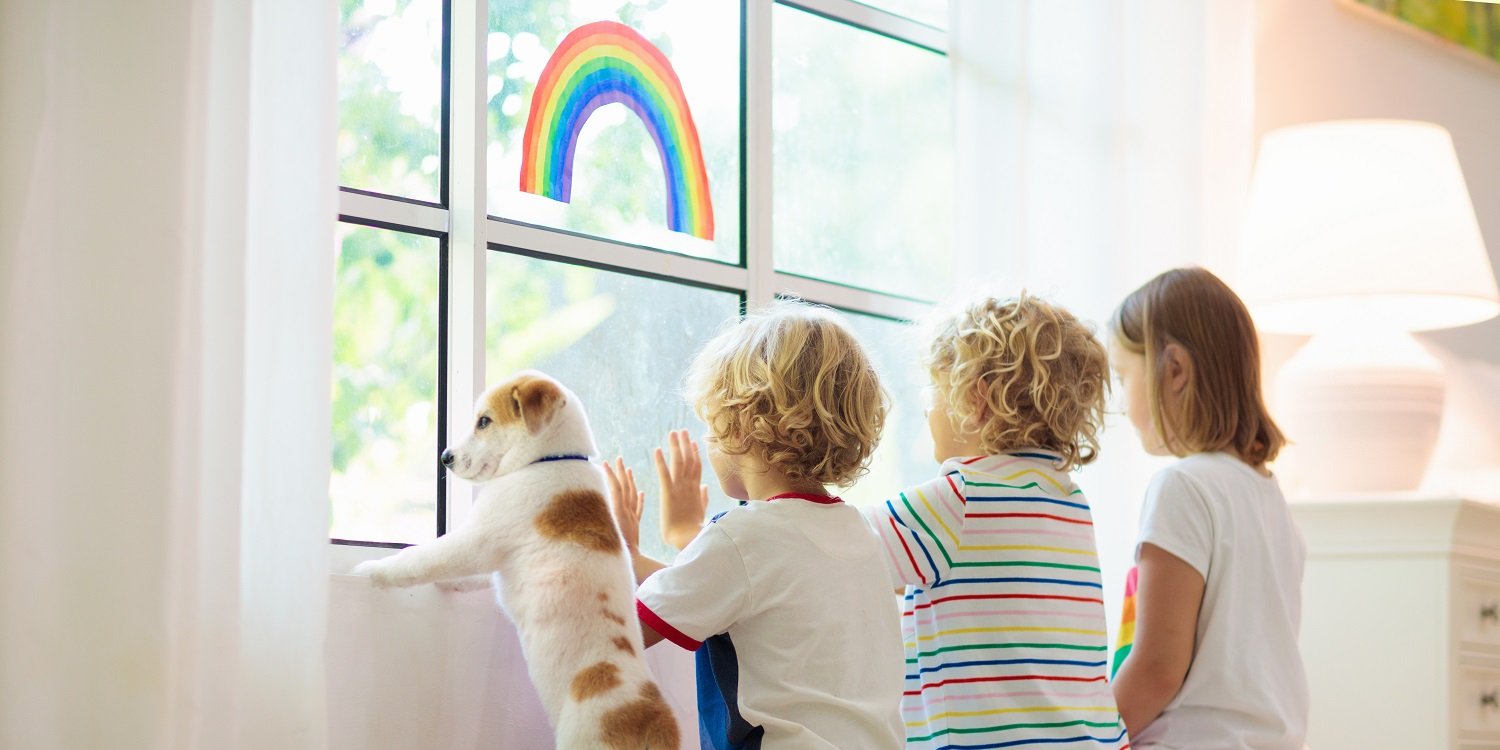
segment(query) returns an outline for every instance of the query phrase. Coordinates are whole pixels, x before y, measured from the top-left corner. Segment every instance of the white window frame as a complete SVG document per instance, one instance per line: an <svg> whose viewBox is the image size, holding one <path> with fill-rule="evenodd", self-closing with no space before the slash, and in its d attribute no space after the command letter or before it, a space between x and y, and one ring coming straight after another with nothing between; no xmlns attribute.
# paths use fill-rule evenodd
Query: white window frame
<svg viewBox="0 0 1500 750"><path fill-rule="evenodd" d="M852 0L742 0L745 133L743 265L709 260L541 227L490 216L487 212L487 69L488 0L447 0L448 100L446 188L447 207L343 188L339 192L340 218L392 228L444 233L446 240L447 329L445 378L447 445L462 440L470 422L472 402L485 388L486 265L489 252L518 248L536 256L741 293L749 310L760 309L780 297L791 296L847 311L900 320L914 320L930 308L930 302L775 270L773 251L772 15L775 4L785 5L946 55L949 32ZM334 545L334 570L346 570L359 561L389 554L389 550L371 544L339 545ZM474 500L473 487L466 492L452 487L445 502L446 529L462 523Z"/></svg>

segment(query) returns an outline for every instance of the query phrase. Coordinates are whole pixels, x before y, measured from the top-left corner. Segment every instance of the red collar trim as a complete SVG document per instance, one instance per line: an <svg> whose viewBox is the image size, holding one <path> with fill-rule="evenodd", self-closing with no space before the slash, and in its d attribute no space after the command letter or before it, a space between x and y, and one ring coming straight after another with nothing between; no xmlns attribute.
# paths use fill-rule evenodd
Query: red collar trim
<svg viewBox="0 0 1500 750"><path fill-rule="evenodd" d="M792 492L794 493L783 493L767 498L766 502L784 499L797 499L824 505L837 504L843 502L841 498L834 496L818 495Z"/></svg>

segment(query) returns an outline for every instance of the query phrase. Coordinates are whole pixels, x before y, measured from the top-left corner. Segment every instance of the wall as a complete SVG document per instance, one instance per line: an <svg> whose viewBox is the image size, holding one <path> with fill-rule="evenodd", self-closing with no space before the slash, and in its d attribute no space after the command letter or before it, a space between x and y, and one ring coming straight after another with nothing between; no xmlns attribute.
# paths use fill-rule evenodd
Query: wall
<svg viewBox="0 0 1500 750"><path fill-rule="evenodd" d="M431 585L397 590L376 590L366 578L341 574L358 559L392 552L336 546L329 595L329 637L326 649L330 749L335 750L367 750L371 748L441 748L445 750L531 750L553 746L552 733L527 672L514 626L500 611L491 591L447 593ZM666 641L648 650L647 659L682 728L685 747L696 747L697 725L693 656Z"/></svg>

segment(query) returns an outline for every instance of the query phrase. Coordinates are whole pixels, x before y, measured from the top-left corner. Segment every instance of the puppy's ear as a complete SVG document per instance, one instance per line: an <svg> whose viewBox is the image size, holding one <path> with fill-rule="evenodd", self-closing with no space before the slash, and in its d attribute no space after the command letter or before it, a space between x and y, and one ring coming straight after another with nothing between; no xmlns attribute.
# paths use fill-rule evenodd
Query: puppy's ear
<svg viewBox="0 0 1500 750"><path fill-rule="evenodd" d="M512 407L516 416L523 420L529 433L535 434L550 421L554 414L567 402L562 390L554 382L539 378L531 378L519 382L511 391Z"/></svg>

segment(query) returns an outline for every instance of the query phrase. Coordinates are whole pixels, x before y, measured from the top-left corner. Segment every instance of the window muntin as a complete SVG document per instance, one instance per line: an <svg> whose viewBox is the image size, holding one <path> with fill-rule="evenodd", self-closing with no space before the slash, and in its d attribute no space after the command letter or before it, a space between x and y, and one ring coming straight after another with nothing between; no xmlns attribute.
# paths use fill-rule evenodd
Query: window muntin
<svg viewBox="0 0 1500 750"><path fill-rule="evenodd" d="M859 0L863 4L897 14L939 29L946 29L948 25L948 0Z"/></svg>

